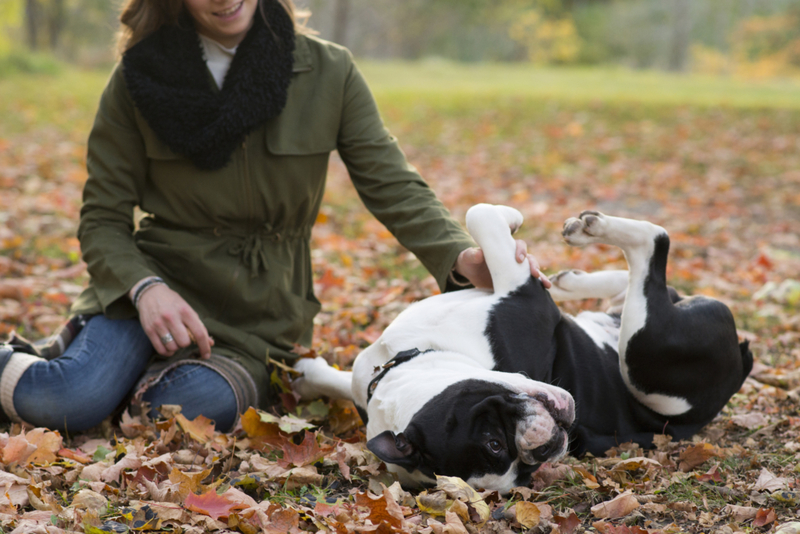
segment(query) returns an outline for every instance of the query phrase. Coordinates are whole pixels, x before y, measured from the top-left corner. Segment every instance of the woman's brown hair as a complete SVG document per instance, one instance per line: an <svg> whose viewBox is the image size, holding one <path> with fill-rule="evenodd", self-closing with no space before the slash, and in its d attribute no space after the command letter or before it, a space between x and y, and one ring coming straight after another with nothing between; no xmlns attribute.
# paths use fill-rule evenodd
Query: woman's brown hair
<svg viewBox="0 0 800 534"><path fill-rule="evenodd" d="M123 4L120 19L121 25L117 37L116 52L119 58L127 50L148 35L154 32L165 24L177 24L183 9L183 0L126 0ZM280 4L293 20L297 30L304 31L306 26L297 24L297 15L307 18L309 13L298 13L292 0L275 0ZM259 0L260 11L263 17L263 0Z"/></svg>

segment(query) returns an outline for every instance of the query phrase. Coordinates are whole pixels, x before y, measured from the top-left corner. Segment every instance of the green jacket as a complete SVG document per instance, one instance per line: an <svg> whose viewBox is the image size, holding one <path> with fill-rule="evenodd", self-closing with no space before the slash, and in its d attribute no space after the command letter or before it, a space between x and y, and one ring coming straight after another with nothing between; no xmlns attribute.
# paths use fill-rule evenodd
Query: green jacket
<svg viewBox="0 0 800 534"><path fill-rule="evenodd" d="M337 149L365 206L425 265L442 288L460 250L475 245L410 164L384 126L371 93L347 49L312 37L297 35L293 75L286 105L281 114L250 133L233 155L232 162L221 170L203 171L162 143L137 111L126 88L120 66L116 68L102 96L88 144L87 172L78 236L91 279L88 287L71 307L74 314L102 313L113 319L137 317L127 293L138 280L151 275L160 276L194 308L216 342L214 351L243 363L262 389L268 386L266 357L291 360L293 344L311 345L314 317L321 307L313 292L309 236L322 200L330 152ZM147 214L135 231L133 218L135 205Z"/></svg>

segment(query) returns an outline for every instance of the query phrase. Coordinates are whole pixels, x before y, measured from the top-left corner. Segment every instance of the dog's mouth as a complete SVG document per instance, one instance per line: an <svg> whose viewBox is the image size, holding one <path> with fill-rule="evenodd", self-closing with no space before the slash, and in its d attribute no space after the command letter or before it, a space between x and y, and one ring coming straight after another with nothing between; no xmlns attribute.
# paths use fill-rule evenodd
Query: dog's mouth
<svg viewBox="0 0 800 534"><path fill-rule="evenodd" d="M521 462L532 465L555 460L566 454L568 445L568 431L574 420L574 402L570 401L566 408L557 408L551 397L544 393L539 393L532 396L526 395L521 395L526 404L527 413L520 420L518 424L515 441Z"/></svg>

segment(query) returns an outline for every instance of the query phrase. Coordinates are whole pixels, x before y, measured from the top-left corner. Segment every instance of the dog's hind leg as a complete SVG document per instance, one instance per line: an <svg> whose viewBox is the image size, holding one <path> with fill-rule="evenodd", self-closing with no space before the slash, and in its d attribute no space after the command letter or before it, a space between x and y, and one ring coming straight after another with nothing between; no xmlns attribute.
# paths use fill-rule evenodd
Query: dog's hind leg
<svg viewBox="0 0 800 534"><path fill-rule="evenodd" d="M624 252L629 268L628 286L622 313L619 344L619 359L621 375L632 395L651 410L673 419L688 422L707 422L719 411L740 386L748 370L746 348L739 347L733 315L725 305L715 300L703 297L680 298L666 285L666 269L670 238L664 229L649 222L606 216L596 212L583 212L579 218L571 218L565 222L563 236L569 244L579 246L595 243L605 243L619 246Z"/></svg>
<svg viewBox="0 0 800 534"><path fill-rule="evenodd" d="M515 260L516 243L512 235L521 225L523 221L523 216L518 210L505 206L482 204L477 204L469 209L466 216L467 229L483 251L491 275L495 293L507 293L515 289L530 278L530 268L527 258L521 263Z"/></svg>

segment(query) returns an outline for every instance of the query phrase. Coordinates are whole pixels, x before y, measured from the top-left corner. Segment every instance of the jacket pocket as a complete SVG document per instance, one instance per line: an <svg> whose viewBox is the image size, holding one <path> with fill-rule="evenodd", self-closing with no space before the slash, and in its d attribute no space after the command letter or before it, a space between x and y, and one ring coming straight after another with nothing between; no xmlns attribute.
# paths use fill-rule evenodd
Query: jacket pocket
<svg viewBox="0 0 800 534"><path fill-rule="evenodd" d="M309 74L297 74L291 83L286 105L279 115L266 123L266 147L269 152L276 155L294 156L329 153L337 148L338 131L341 117L341 97L333 90L329 90L323 95L319 95L320 89L315 84L318 80Z"/></svg>

